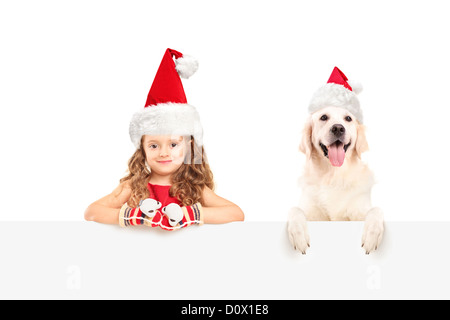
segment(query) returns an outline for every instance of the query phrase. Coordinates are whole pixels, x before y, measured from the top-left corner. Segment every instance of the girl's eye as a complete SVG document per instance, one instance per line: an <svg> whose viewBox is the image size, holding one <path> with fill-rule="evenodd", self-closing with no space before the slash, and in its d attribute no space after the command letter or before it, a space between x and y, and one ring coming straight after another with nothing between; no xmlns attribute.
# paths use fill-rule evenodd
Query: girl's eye
<svg viewBox="0 0 450 320"><path fill-rule="evenodd" d="M352 120L353 119L349 116L346 116L345 119L347 122L351 122Z"/></svg>
<svg viewBox="0 0 450 320"><path fill-rule="evenodd" d="M320 120L324 121L328 120L328 116L326 115L322 115L320 119Z"/></svg>
<svg viewBox="0 0 450 320"><path fill-rule="evenodd" d="M176 143L171 143L171 147L174 148L179 145Z"/></svg>
<svg viewBox="0 0 450 320"><path fill-rule="evenodd" d="M155 144L153 144L148 147L151 149L156 149L158 146Z"/></svg>

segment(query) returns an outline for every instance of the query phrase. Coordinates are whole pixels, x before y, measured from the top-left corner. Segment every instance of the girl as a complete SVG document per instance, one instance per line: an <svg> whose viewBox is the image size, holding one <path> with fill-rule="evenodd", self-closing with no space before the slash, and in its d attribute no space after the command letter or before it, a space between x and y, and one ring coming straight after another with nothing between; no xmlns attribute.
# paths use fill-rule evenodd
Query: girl
<svg viewBox="0 0 450 320"><path fill-rule="evenodd" d="M196 108L187 104L180 77L188 78L199 67L195 60L172 49L167 49L150 90L144 110L135 113L130 124L130 137L137 149L128 163L128 175L121 179L118 187L110 194L90 204L85 213L85 220L127 226L142 224L153 227L160 227L166 230L174 230L194 224L211 223L222 223L244 220L244 214L238 206L214 193L213 175L207 162L202 140L202 128Z"/></svg>

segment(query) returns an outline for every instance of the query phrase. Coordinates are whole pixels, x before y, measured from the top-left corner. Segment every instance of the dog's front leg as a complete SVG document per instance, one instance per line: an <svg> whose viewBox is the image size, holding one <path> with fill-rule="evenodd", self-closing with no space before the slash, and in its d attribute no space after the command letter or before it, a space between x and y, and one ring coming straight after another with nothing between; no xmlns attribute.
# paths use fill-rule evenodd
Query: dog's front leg
<svg viewBox="0 0 450 320"><path fill-rule="evenodd" d="M307 222L305 214L301 208L294 207L289 210L288 224L287 226L290 243L291 243L295 250L298 250L304 254L306 253L306 250L309 246L309 240L310 242L309 233L307 227Z"/></svg>
<svg viewBox="0 0 450 320"><path fill-rule="evenodd" d="M373 207L375 208L370 209L366 215L365 220L362 238L362 246L367 255L372 251L377 249L381 242L383 236L384 230L384 222L383 213L381 209L377 207Z"/></svg>

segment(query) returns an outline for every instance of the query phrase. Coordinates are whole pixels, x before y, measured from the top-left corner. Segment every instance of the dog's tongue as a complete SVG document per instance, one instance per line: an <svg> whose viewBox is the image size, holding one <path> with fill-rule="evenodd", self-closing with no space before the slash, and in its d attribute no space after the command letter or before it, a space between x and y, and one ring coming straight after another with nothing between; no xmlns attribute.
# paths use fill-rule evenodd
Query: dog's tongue
<svg viewBox="0 0 450 320"><path fill-rule="evenodd" d="M328 156L330 161L333 166L338 167L339 167L343 165L345 156L344 145L343 143L334 143L328 147Z"/></svg>

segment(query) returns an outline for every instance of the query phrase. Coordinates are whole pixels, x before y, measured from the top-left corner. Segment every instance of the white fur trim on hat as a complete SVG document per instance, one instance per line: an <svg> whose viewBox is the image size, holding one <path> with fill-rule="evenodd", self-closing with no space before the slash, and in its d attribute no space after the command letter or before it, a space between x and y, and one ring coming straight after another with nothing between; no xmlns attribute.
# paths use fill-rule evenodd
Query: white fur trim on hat
<svg viewBox="0 0 450 320"><path fill-rule="evenodd" d="M363 115L357 95L354 91L349 90L342 85L333 83L328 83L318 89L313 96L309 105L308 112L313 113L323 108L331 106L345 108L355 116L360 123L363 123ZM358 85L355 91L359 93L362 91L362 86Z"/></svg>
<svg viewBox="0 0 450 320"><path fill-rule="evenodd" d="M201 124L199 115L195 107L187 104L173 103L165 103L147 107L142 110L135 113L132 118L130 123L129 130L131 140L137 149L140 147L141 139L143 135L170 135L183 136L192 135L199 146L203 146L203 130Z"/></svg>

